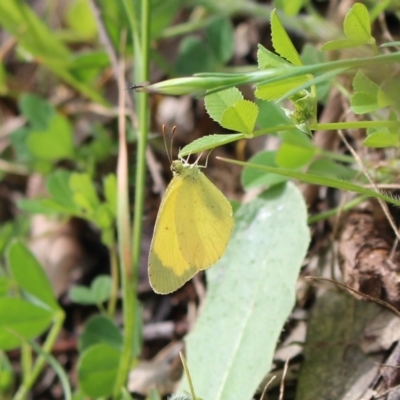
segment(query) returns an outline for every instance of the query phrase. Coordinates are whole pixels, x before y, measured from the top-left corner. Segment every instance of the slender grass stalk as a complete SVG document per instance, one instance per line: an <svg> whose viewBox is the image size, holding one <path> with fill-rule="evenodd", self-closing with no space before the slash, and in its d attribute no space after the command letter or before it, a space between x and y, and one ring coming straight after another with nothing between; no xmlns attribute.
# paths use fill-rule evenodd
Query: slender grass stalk
<svg viewBox="0 0 400 400"><path fill-rule="evenodd" d="M116 305L118 297L119 279L118 259L117 254L115 250L115 245L107 247L109 251L110 257L111 273L112 279L112 283L110 299L108 303L108 307L107 312L111 319L115 314Z"/></svg>
<svg viewBox="0 0 400 400"><path fill-rule="evenodd" d="M50 331L42 348L43 354L39 355L34 364L32 370L27 379L24 380L21 385L14 397L13 400L24 400L27 396L33 384L37 381L38 377L42 370L46 362L46 358L44 354L50 354L56 340L62 328L63 323L65 318L65 314L63 310L59 309L55 314L55 321Z"/></svg>

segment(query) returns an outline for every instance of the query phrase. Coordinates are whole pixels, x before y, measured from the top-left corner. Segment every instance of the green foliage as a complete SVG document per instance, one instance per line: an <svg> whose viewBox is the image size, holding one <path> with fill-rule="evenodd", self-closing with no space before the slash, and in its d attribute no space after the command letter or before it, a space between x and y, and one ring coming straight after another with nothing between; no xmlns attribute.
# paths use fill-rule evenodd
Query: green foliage
<svg viewBox="0 0 400 400"><path fill-rule="evenodd" d="M304 202L297 190L286 180L296 179L378 198L399 206L399 200L365 187L358 171L348 166L354 162L352 158L324 152L313 143L311 132L316 130L362 128L368 130L364 146L383 148L399 146L399 125L400 89L394 64L400 62L400 53L380 54L371 33L371 19L364 4L356 3L348 12L343 25L345 38L326 43L322 49L336 51L363 46L374 56L333 61L314 47L305 45L300 56L286 31L285 16L273 10L271 17L272 52L260 45L257 53L258 71L227 73L219 73L233 55L233 29L229 17L218 14L207 19L203 25L191 21L185 28L196 26L203 29L200 35L185 34L174 70L153 47L156 63L174 74L187 75L201 71L197 76L167 80L141 89L169 94L206 93L205 104L209 116L223 127L236 133L210 135L196 140L181 150L180 157L219 146L265 135L276 135L280 144L276 151L261 151L245 163L231 161L244 167L241 179L245 190L262 187L268 189L250 203L239 208L236 213L237 225L227 254L208 273L208 295L203 312L187 341L188 357L197 390L203 398L250 398L270 365L277 340L294 301L294 287L309 239ZM106 176L100 185L94 178L96 163L109 158L118 147L102 125L93 125L91 142L75 147L73 139L73 122L43 98L32 94L19 97L19 108L28 123L9 136L18 162L47 175L48 197L19 201L20 208L26 212L83 218L100 229L103 241L112 252L115 248L115 224L118 215L129 223L129 211L121 212L121 189L114 174ZM78 392L76 398L118 396L129 399L127 391L121 391L133 359L140 353L140 311L134 300L134 286L123 274L124 335L114 321L109 306L105 312L104 302L112 303L115 277L98 276L89 287L77 286L70 291L70 298L77 303L98 306L102 312L87 321L79 338ZM98 103L106 103L96 85L110 63L106 52L96 49L73 54L66 42L95 41L98 33L87 0L76 0L69 6L65 22L66 30L52 32L27 4L19 0L0 2L0 26L15 38L22 58L34 57L45 68L83 95ZM58 372L60 368L50 354L64 317L40 264L21 241L11 241L17 228L12 224L0 226L0 254L6 250L8 270L0 270L0 347L5 350L32 345L42 362L46 361ZM126 54L134 56L139 69L147 63L142 29L144 2L111 2L103 0L97 2L112 44L119 50L122 32L128 32ZM368 116L365 120L349 123L322 125L317 122L317 101L324 101L335 77L342 73L353 74L353 89L349 95L352 112ZM178 0L151 0L152 16L148 37L172 36L169 26L181 4ZM0 389L10 387L13 377L7 358L0 358ZM281 0L274 3L287 14L295 15L310 2ZM131 242L125 238L120 225L119 231L124 242L118 261L123 265L125 255L130 253ZM7 75L0 63L0 93L9 93ZM245 98L236 85L255 84L254 97ZM21 380L31 375L33 384L42 367L36 362ZM134 184L138 202L143 184L138 177ZM41 348L34 342L26 343L44 334L45 340ZM175 394L175 399L191 399L195 395ZM68 163L69 171L58 167L59 161ZM147 117L142 115L138 126L146 126ZM141 220L141 213L135 206L135 218ZM265 332L254 340L253 332ZM388 178L385 170L378 178ZM288 251L287 238L293 243ZM288 98L284 108L280 102Z"/></svg>
<svg viewBox="0 0 400 400"><path fill-rule="evenodd" d="M205 29L205 39L195 36L188 36L182 40L179 50L179 54L176 63L176 70L179 75L190 75L197 72L211 72L219 69L233 56L233 28L230 19L224 17L214 19Z"/></svg>
<svg viewBox="0 0 400 400"><path fill-rule="evenodd" d="M53 318L53 313L48 309L34 304L25 300L17 298L0 298L0 350L11 350L21 346L23 339L33 339L43 333L49 328Z"/></svg>
<svg viewBox="0 0 400 400"><path fill-rule="evenodd" d="M105 192L106 199L103 203L100 200L93 182L87 173L72 173L62 169L57 170L48 177L46 186L50 196L46 198L39 198L31 200L25 199L20 200L18 204L21 209L30 213L57 214L61 214L68 217L76 216L89 220L101 229L103 242L107 245L113 243L113 235L116 213L116 180L114 175L107 176L104 181L106 193Z"/></svg>
<svg viewBox="0 0 400 400"><path fill-rule="evenodd" d="M85 305L100 305L109 299L111 294L111 284L112 286L111 278L107 275L98 275L92 283L90 289L84 286L78 285L75 286L70 290L69 295L72 301Z"/></svg>
<svg viewBox="0 0 400 400"><path fill-rule="evenodd" d="M122 335L119 329L115 323L108 317L103 315L95 315L86 322L85 327L79 339L79 350L81 353L90 347L102 343L107 344L117 349L122 350L123 340Z"/></svg>
<svg viewBox="0 0 400 400"><path fill-rule="evenodd" d="M325 43L321 49L327 51L357 47L366 44L375 45L375 40L373 36L371 36L371 24L368 10L367 10L366 6L361 3L355 3L346 16L343 25L344 32L346 39L335 40Z"/></svg>
<svg viewBox="0 0 400 400"><path fill-rule="evenodd" d="M92 346L84 351L79 361L77 371L80 388L85 395L93 398L97 398L110 396L113 392L118 370L121 352L114 347L104 343L100 343Z"/></svg>
<svg viewBox="0 0 400 400"><path fill-rule="evenodd" d="M7 259L10 273L18 287L27 295L28 295L35 304L39 303L46 308L49 308L54 311L59 310L59 306L55 297L50 283L45 273L36 259L27 247L21 241L15 241L9 246L8 250Z"/></svg>

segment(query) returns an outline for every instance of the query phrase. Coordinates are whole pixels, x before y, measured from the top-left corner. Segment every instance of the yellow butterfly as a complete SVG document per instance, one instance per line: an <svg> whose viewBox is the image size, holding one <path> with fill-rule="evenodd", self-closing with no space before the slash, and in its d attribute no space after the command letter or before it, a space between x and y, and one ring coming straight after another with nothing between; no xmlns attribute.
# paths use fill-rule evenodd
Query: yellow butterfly
<svg viewBox="0 0 400 400"><path fill-rule="evenodd" d="M234 224L231 205L222 193L209 180L201 171L197 163L193 164L180 160L174 160L171 166L173 177L162 200L156 222L149 257L149 280L154 291L161 294L170 293L180 288L198 272L208 268L219 260L225 251L231 235Z"/></svg>

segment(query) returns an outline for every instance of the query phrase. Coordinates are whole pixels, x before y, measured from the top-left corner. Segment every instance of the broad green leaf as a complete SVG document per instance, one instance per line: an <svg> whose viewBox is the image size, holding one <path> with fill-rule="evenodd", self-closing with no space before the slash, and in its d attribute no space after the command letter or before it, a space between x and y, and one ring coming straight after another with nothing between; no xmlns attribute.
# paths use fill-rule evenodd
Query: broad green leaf
<svg viewBox="0 0 400 400"><path fill-rule="evenodd" d="M221 124L222 117L227 108L231 107L238 101L243 99L243 94L235 87L234 87L208 95L206 95L205 100L205 107L207 112L212 119Z"/></svg>
<svg viewBox="0 0 400 400"><path fill-rule="evenodd" d="M348 39L356 42L365 43L371 42L371 40L373 44L375 41L373 37L371 37L371 30L369 14L368 10L364 4L360 3L355 3L346 16L343 24L344 32Z"/></svg>
<svg viewBox="0 0 400 400"><path fill-rule="evenodd" d="M253 168L247 168L245 167L242 172L241 177L241 183L245 190L248 190L259 187L271 187L284 182L288 179L276 174L272 174L257 170ZM275 167L277 166L275 161L276 153L275 151L264 151L257 154L248 160L251 163L263 165L267 165Z"/></svg>
<svg viewBox="0 0 400 400"><path fill-rule="evenodd" d="M96 189L89 175L85 173L74 173L70 175L69 185L73 194L73 198L76 205L82 209L90 215L99 207L100 201L97 194Z"/></svg>
<svg viewBox="0 0 400 400"><path fill-rule="evenodd" d="M113 321L109 317L102 315L95 315L89 319L86 323L83 331L79 338L79 350L81 354L90 347L102 343L110 345L118 350L122 350L123 342L123 338L120 330Z"/></svg>
<svg viewBox="0 0 400 400"><path fill-rule="evenodd" d="M394 135L387 131L380 131L374 133L370 135L364 140L363 145L367 147L381 148L390 147L399 147L400 143L398 134Z"/></svg>
<svg viewBox="0 0 400 400"><path fill-rule="evenodd" d="M248 100L238 100L234 105L226 109L222 116L221 124L224 128L241 132L248 134L252 134L258 115L258 108L256 104Z"/></svg>
<svg viewBox="0 0 400 400"><path fill-rule="evenodd" d="M20 346L21 344L21 340L18 335L27 340L32 339L40 335L50 326L53 316L53 312L37 306L24 300L16 298L0 298L0 349L5 350L11 350Z"/></svg>
<svg viewBox="0 0 400 400"><path fill-rule="evenodd" d="M327 42L321 47L321 50L326 51L340 50L343 49L354 48L364 44L363 42L350 40L346 39L337 39L339 40L335 40Z"/></svg>
<svg viewBox="0 0 400 400"><path fill-rule="evenodd" d="M206 29L206 42L211 48L217 62L222 65L229 61L233 55L234 45L233 37L234 33L231 21L230 19L226 17L216 19L209 24Z"/></svg>
<svg viewBox="0 0 400 400"><path fill-rule="evenodd" d="M33 129L38 130L46 130L48 127L51 120L55 114L55 110L53 106L47 101L43 98L37 95L31 93L27 93L22 95L19 102L19 107L22 113L27 119L31 125Z"/></svg>
<svg viewBox="0 0 400 400"><path fill-rule="evenodd" d="M39 263L36 258L24 244L18 240L15 240L8 249L7 256L9 270L20 288L31 296L37 301L41 302L43 307L48 307L54 310L58 310L59 306L55 297L49 280L42 267Z"/></svg>
<svg viewBox="0 0 400 400"><path fill-rule="evenodd" d="M52 161L62 159L72 158L74 152L73 145L73 140L72 129L67 119L59 114L55 114L49 121L47 128L42 130L32 130L26 140L26 143L32 154L35 158Z"/></svg>
<svg viewBox="0 0 400 400"><path fill-rule="evenodd" d="M91 285L91 289L93 293L96 304L100 304L103 303L109 299L111 294L112 281L110 276L106 275L98 275L94 280Z"/></svg>
<svg viewBox="0 0 400 400"><path fill-rule="evenodd" d="M192 332L187 336L186 345L187 360L197 395L204 399L251 399L264 376L271 366L276 346L284 325L295 303L295 293L296 283L309 242L310 236L306 221L307 210L300 192L292 183L272 188L249 203L242 206L235 215L236 225L226 252L219 262L207 271L208 293L201 313ZM186 381L183 388L187 388Z"/></svg>
<svg viewBox="0 0 400 400"><path fill-rule="evenodd" d="M241 134L220 134L208 135L195 140L188 145L183 148L179 153L179 157L183 157L201 152L206 150L210 150L216 147L224 145L230 143L234 142L245 137L245 134L239 133Z"/></svg>
<svg viewBox="0 0 400 400"><path fill-rule="evenodd" d="M114 386L118 370L121 353L114 347L104 343L101 343L90 347L82 353L77 368L79 387L85 395L93 398L108 397L113 393Z"/></svg>
<svg viewBox="0 0 400 400"><path fill-rule="evenodd" d="M281 22L275 10L273 10L270 17L271 23L271 27L272 43L275 50L279 55L286 59L294 65L301 66L302 62L300 56L294 46L286 31Z"/></svg>

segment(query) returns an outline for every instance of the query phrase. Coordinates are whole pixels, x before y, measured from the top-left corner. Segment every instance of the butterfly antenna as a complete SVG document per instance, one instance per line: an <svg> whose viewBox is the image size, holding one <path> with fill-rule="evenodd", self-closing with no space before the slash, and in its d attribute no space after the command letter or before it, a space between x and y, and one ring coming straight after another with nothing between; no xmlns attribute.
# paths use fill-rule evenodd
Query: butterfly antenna
<svg viewBox="0 0 400 400"><path fill-rule="evenodd" d="M170 155L172 160L173 144L174 138L176 130L177 130L177 126L175 124L172 128L171 133L170 150Z"/></svg>
<svg viewBox="0 0 400 400"><path fill-rule="evenodd" d="M206 169L207 167L209 158L211 153L213 149L211 149L206 158L205 167Z"/></svg>
<svg viewBox="0 0 400 400"><path fill-rule="evenodd" d="M166 127L164 123L162 126L162 131L164 143L164 145L168 159L170 163L171 165L172 163L172 154L171 149L168 149L167 141L166 136Z"/></svg>

